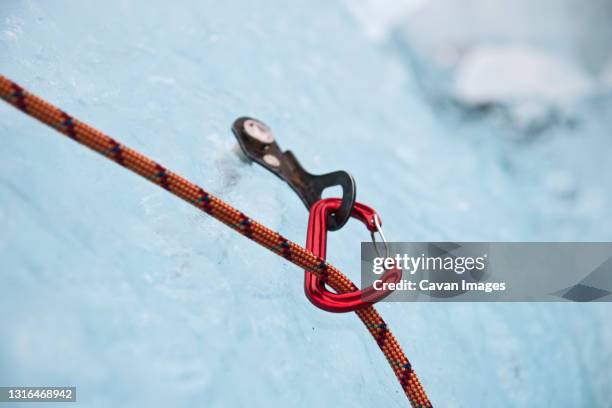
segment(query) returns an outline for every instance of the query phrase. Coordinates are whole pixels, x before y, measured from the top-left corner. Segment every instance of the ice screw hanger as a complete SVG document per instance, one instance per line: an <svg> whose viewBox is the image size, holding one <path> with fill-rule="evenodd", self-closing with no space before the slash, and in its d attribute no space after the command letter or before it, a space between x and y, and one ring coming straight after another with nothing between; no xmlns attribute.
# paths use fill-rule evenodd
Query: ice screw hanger
<svg viewBox="0 0 612 408"><path fill-rule="evenodd" d="M351 216L362 221L371 233L374 242L374 233L378 232L383 239L388 257L388 249L380 224L380 219L373 209L356 201L356 192L355 183L351 175L344 171L337 171L318 176L313 175L305 171L291 151L282 151L276 142L269 127L262 122L252 118L242 117L234 122L232 130L246 156L286 181L300 197L310 212L307 241L307 249L325 260L326 252L327 232L340 229ZM317 277L310 270L305 270L305 295L316 306L326 311L340 313L354 311L364 308L389 295L389 291L375 290L372 286L360 291L356 286L352 292L339 294L330 291L325 287L327 276ZM343 191L342 199L334 198L322 199L321 195L324 188L340 185ZM380 279L384 282L397 283L401 278L401 271L392 269L386 271Z"/></svg>
<svg viewBox="0 0 612 408"><path fill-rule="evenodd" d="M247 117L240 117L233 123L232 130L237 139L242 150L247 157L256 162L282 179L295 191L309 210L316 202L322 198L322 191L329 187L342 186L342 202L337 209L329 214L328 229L332 231L340 229L350 218L356 199L356 187L353 177L345 171L336 171L320 175L313 175L304 169L291 151L282 151L278 145L269 127L259 120Z"/></svg>

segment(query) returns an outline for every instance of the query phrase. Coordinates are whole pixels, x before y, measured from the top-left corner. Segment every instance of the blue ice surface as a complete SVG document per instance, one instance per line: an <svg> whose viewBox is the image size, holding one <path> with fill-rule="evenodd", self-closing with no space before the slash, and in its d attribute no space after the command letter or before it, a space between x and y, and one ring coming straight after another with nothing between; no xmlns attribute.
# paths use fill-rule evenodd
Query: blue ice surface
<svg viewBox="0 0 612 408"><path fill-rule="evenodd" d="M515 139L484 121L447 119L427 104L402 56L370 42L343 5L319 0L305 2L121 1L89 2L28 0L0 5L0 72L96 127L152 157L296 242L305 241L307 212L291 189L262 169L239 160L229 128L236 116L253 115L270 124L283 148L291 148L312 173L346 169L356 176L359 200L377 209L392 240L513 241L610 240L612 199L608 182L612 173L610 103L599 99L581 107L583 120L574 128L559 128L531 140ZM379 350L355 315L332 315L311 307L302 292L303 272L174 197L7 106L0 103L0 385L77 385L78 406L102 407L353 406L406 406L406 400ZM608 304L380 304L380 308L437 407L610 407L612 403L612 329ZM359 242L369 236L356 221L330 238L329 259L358 280Z"/></svg>

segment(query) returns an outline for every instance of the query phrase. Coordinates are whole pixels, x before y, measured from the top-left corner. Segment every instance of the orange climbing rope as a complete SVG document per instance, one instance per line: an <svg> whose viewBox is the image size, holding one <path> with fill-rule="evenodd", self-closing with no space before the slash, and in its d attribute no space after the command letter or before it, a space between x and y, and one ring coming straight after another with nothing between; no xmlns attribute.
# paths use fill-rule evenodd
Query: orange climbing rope
<svg viewBox="0 0 612 408"><path fill-rule="evenodd" d="M311 252L252 219L223 201L206 192L200 187L167 169L144 155L119 143L114 139L69 115L53 105L30 93L0 74L0 97L10 104L67 136L138 174L207 213L243 235L302 268L307 269L316 276L324 279L327 284L339 293L347 293L353 291L355 286L344 274ZM427 396L401 347L378 312L370 306L356 312L381 349L394 372L401 386L413 407L426 408L432 407Z"/></svg>

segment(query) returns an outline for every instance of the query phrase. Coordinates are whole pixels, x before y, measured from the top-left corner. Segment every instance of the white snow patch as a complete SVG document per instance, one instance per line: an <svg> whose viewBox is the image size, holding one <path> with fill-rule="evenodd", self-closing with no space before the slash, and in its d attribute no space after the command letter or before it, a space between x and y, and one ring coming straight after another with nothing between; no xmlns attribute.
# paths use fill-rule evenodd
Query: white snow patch
<svg viewBox="0 0 612 408"><path fill-rule="evenodd" d="M526 45L484 45L476 47L465 55L458 67L453 93L460 100L469 105L477 105L491 103L509 103L530 100L563 105L574 102L593 91L593 81L580 68L568 61ZM528 111L541 110L541 107L532 104Z"/></svg>

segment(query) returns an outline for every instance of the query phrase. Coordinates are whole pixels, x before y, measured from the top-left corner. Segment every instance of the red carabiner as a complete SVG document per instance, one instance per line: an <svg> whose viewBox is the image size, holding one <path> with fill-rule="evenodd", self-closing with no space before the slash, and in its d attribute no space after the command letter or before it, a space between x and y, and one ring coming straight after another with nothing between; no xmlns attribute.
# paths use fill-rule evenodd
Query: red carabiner
<svg viewBox="0 0 612 408"><path fill-rule="evenodd" d="M390 294L390 290L377 290L370 286L362 290L356 289L352 292L339 294L331 292L325 287L325 282L309 271L305 269L305 295L316 307L330 312L341 313L355 311L371 305ZM306 248L324 260L326 256L327 220L329 214L340 207L341 200L337 198L320 199L311 207L310 212ZM356 201L350 216L363 222L371 232L376 232L376 227L374 217L378 217L375 211L371 208ZM379 279L386 283L397 283L401 278L401 270L393 268L386 271Z"/></svg>

